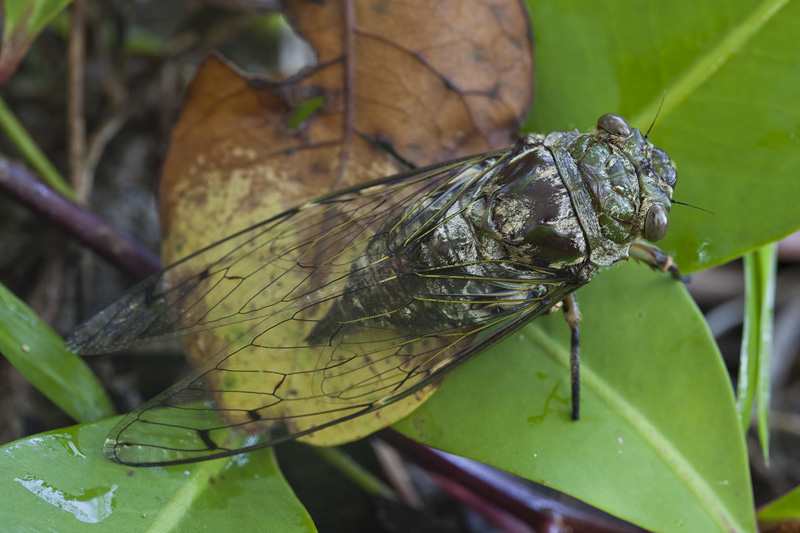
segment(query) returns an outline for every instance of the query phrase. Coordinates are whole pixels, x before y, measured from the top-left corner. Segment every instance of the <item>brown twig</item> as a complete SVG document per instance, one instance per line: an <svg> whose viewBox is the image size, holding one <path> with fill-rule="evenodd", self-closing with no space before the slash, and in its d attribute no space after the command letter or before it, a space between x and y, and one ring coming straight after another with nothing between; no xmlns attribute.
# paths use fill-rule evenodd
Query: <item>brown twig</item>
<svg viewBox="0 0 800 533"><path fill-rule="evenodd" d="M37 180L28 170L0 156L0 189L12 198L51 221L59 228L114 265L122 271L137 278L143 278L160 269L160 262L157 256L130 238L123 235L84 207L65 198Z"/></svg>
<svg viewBox="0 0 800 533"><path fill-rule="evenodd" d="M84 176L86 145L85 135L86 131L84 116L84 93L85 47L84 41L85 25L85 0L74 0L70 9L70 32L68 50L68 96L67 107L69 159L70 176L69 180L79 199L82 203L86 203L89 193L84 183Z"/></svg>

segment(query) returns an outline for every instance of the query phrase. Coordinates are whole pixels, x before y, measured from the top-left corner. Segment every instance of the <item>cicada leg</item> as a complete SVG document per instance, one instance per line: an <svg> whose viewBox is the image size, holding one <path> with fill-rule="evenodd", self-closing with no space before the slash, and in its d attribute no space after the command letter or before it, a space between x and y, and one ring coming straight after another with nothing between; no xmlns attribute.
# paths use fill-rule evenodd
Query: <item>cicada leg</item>
<svg viewBox="0 0 800 533"><path fill-rule="evenodd" d="M636 243L630 246L630 255L635 259L644 262L656 270L663 272L669 272L672 277L685 283L689 281L689 276L682 276L677 265L671 257L657 247L644 243Z"/></svg>
<svg viewBox="0 0 800 533"><path fill-rule="evenodd" d="M571 330L571 341L570 360L571 382L572 416L573 420L578 420L580 416L580 374L579 325L581 317L576 296L571 294L563 300L564 317Z"/></svg>

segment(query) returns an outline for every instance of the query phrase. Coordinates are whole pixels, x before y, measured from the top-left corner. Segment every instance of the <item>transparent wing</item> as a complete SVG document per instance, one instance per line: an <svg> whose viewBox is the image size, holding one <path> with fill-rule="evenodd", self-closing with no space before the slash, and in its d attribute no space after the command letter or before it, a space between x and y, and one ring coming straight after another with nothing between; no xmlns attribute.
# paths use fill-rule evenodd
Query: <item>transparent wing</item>
<svg viewBox="0 0 800 533"><path fill-rule="evenodd" d="M468 225L460 222L480 195L481 185L503 164L504 152L443 164L338 193L296 208L209 247L147 280L76 330L69 343L83 353L102 352L134 345L160 336L193 333L188 344L208 361L183 380L124 418L110 433L104 451L110 459L126 464L149 465L192 462L243 452L306 435L392 404L432 383L482 349L553 305L577 287L577 281L556 270L532 269L506 261L490 260L463 248L471 246L464 234ZM455 244L462 249L460 255L451 253Z"/></svg>
<svg viewBox="0 0 800 533"><path fill-rule="evenodd" d="M107 307L77 327L67 340L67 346L76 353L86 355L112 352L165 337L182 335L262 318L333 296L335 284L348 276L355 258L364 253L367 242L382 228L393 215L426 197L447 191L454 183L473 182L482 169L497 163L502 153L466 158L421 169L338 192L292 209L224 239L164 269L136 285Z"/></svg>

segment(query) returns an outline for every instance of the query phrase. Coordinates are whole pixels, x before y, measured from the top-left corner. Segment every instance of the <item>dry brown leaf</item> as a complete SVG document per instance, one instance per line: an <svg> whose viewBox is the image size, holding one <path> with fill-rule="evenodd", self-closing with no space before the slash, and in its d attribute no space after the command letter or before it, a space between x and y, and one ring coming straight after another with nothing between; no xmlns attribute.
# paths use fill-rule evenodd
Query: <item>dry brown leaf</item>
<svg viewBox="0 0 800 533"><path fill-rule="evenodd" d="M511 145L532 98L532 52L527 14L516 0L379 1L354 0L338 2L289 1L288 16L299 33L318 51L318 65L280 83L242 74L218 57L209 58L199 68L172 136L160 188L164 263L171 263L211 243L312 198L402 170L396 158L377 147L377 141L389 144L398 155L418 166ZM432 392L432 388L371 414L308 436L304 440L325 445L353 440L387 426L412 410ZM197 365L227 346L236 333L217 330L193 335L186 345L190 356ZM258 370L270 367L270 361L240 353L236 363ZM292 124L298 109L312 102L323 103L299 125ZM298 330L298 339L309 333Z"/></svg>

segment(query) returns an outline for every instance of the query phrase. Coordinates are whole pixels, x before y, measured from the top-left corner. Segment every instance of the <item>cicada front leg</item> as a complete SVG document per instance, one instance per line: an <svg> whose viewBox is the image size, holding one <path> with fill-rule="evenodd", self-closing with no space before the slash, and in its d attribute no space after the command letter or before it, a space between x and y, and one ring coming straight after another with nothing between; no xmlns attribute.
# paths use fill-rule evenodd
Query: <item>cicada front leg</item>
<svg viewBox="0 0 800 533"><path fill-rule="evenodd" d="M672 277L685 283L689 281L690 277L681 275L677 265L671 257L657 247L644 243L636 243L631 245L630 250L630 256L637 260L644 262L656 270L670 273Z"/></svg>
<svg viewBox="0 0 800 533"><path fill-rule="evenodd" d="M576 296L573 293L563 300L564 317L571 330L571 338L570 361L571 383L572 416L573 420L578 420L580 416L580 374L579 325L581 317Z"/></svg>

